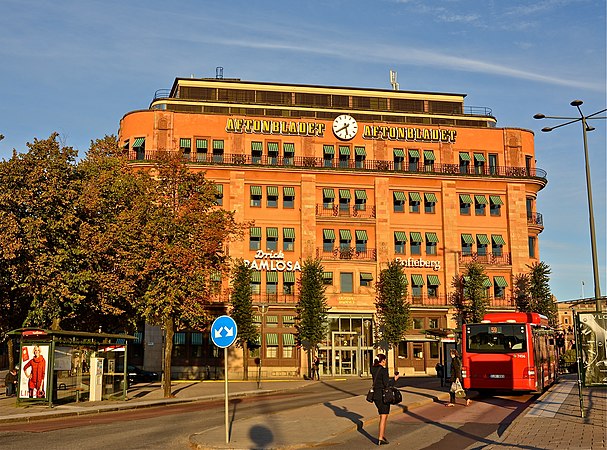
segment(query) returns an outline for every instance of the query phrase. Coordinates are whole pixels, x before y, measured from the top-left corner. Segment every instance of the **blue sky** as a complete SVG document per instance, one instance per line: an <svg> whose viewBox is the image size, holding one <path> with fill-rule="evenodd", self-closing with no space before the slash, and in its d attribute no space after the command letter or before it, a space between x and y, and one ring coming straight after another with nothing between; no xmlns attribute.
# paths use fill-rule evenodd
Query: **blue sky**
<svg viewBox="0 0 607 450"><path fill-rule="evenodd" d="M57 130L64 142L84 153L93 139L117 133L120 119L128 111L147 108L157 89L170 88L175 77L214 77L216 66L224 67L224 76L256 81L332 85L389 89L389 69L396 69L401 90L467 93L466 105L491 107L500 127L518 127L535 131L537 165L548 172L549 185L540 193L537 210L543 214L545 229L540 236L540 257L552 267L551 288L560 301L593 295L593 284L581 124L574 124L549 133L540 133L542 127L559 123L531 118L536 113L560 116L577 115L569 101L581 98L586 115L606 107L606 0L489 1L469 0L426 1L422 0L264 1L177 1L3 0L0 18L0 85L4 86L0 102L0 158L9 158L14 148L22 153L34 138L44 139ZM597 120L588 138L602 294L606 293L606 120Z"/></svg>

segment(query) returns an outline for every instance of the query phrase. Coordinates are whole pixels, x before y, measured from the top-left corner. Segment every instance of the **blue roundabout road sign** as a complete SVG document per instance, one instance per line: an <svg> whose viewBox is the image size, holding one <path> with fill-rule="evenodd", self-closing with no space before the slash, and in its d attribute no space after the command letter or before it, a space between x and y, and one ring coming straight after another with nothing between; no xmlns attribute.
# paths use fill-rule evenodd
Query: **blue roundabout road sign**
<svg viewBox="0 0 607 450"><path fill-rule="evenodd" d="M216 318L211 327L211 339L216 346L222 348L227 348L235 342L237 335L237 326L234 320L228 316L224 315Z"/></svg>

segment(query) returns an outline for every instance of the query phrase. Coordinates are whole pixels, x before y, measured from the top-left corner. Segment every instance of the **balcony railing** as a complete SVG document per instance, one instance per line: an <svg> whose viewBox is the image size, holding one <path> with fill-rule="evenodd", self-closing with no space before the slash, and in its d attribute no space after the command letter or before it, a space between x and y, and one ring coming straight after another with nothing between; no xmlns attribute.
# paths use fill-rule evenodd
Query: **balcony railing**
<svg viewBox="0 0 607 450"><path fill-rule="evenodd" d="M376 249L372 249L358 250L353 247L341 248L337 247L330 251L327 251L322 248L316 248L316 257L325 260L358 260L375 261L377 258Z"/></svg>
<svg viewBox="0 0 607 450"><path fill-rule="evenodd" d="M508 252L504 252L500 254L490 253L484 254L474 253L464 254L460 253L459 262L461 264L465 264L474 262L489 265L511 265L511 254Z"/></svg>
<svg viewBox="0 0 607 450"><path fill-rule="evenodd" d="M431 174L462 176L496 177L531 178L546 180L547 174L545 170L538 168L503 166L461 166L457 164L418 164L388 160L352 160L325 159L321 157L298 157L267 156L255 157L246 154L202 153L191 152L183 155L185 162L200 164L235 165L275 167L287 167L299 169L313 169L367 171L376 172L389 172L403 174ZM166 153L166 151L135 149L128 152L129 160L138 161L156 161L160 153Z"/></svg>
<svg viewBox="0 0 607 450"><path fill-rule="evenodd" d="M543 227L543 217L541 213L528 213L527 216L527 223L530 225L537 225L541 227Z"/></svg>
<svg viewBox="0 0 607 450"><path fill-rule="evenodd" d="M321 204L316 204L316 217L329 217L342 218L346 217L359 218L376 218L376 211L374 206L371 207L365 206L356 205L345 208L339 205L335 205L328 208Z"/></svg>

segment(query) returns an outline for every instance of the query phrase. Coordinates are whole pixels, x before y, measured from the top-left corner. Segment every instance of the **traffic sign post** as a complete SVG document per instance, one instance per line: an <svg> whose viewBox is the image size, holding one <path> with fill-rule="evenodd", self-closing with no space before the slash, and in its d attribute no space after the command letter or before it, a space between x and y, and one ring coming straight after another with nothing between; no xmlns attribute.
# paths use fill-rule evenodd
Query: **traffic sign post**
<svg viewBox="0 0 607 450"><path fill-rule="evenodd" d="M235 342L237 335L237 326L234 320L228 316L224 315L216 318L211 327L211 339L216 346L224 349L224 389L225 399L224 403L225 409L225 441L227 445L229 442L229 422L228 413L229 409L228 400L228 359L227 348Z"/></svg>

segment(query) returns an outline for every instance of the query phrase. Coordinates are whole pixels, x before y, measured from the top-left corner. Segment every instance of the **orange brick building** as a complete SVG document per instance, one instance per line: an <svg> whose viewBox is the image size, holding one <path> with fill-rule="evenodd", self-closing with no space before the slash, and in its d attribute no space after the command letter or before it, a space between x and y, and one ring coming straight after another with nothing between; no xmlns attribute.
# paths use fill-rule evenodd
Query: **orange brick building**
<svg viewBox="0 0 607 450"><path fill-rule="evenodd" d="M331 328L320 348L324 374L355 375L367 372L373 353L375 282L385 263L398 257L406 268L413 324L399 348L399 367L407 373L431 373L439 359L441 341L432 331L456 328L448 298L453 277L470 261L483 262L488 276L487 291L492 310L514 309L511 293L513 277L539 258L538 237L544 226L535 206L538 192L547 184L546 173L535 166L534 132L516 128L498 128L490 109L464 106L465 95L455 94L249 82L232 79L177 79L169 91L158 91L148 110L129 111L121 120L119 138L134 164L148 165L159 151L180 152L193 171L203 171L218 187L217 198L220 206L236 212L237 221L255 221L245 241L230 246L230 256L248 259L255 270L254 299L263 333L261 353L263 376L298 374L306 364L294 342L296 283L302 262L308 257L320 258L324 267ZM176 339L178 371L193 373L188 367L212 365L213 349L201 349L208 344L207 336L181 332ZM220 306L228 301L229 281L222 280L223 292L217 299Z"/></svg>

